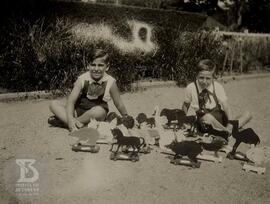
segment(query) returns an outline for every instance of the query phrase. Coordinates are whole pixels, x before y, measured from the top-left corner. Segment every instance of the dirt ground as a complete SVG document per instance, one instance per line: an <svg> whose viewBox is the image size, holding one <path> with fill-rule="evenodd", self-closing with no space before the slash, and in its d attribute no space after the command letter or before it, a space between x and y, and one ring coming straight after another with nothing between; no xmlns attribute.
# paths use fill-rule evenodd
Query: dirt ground
<svg viewBox="0 0 270 204"><path fill-rule="evenodd" d="M255 173L243 171L240 161L233 161L226 159L224 153L219 154L224 157L222 163L217 164L203 161L200 169L191 169L187 167L170 164L168 157L155 148L150 154L141 156L139 162L118 161L114 162L109 159L109 146L103 144L99 153L95 154L81 152L77 153L71 151L70 145L73 141L67 130L48 126L47 119L51 114L48 109L49 100L41 100L37 101L29 101L8 103L0 103L1 118L0 123L0 170L1 174L0 187L0 203L88 203L186 203L190 204L209 203L243 204L252 203L270 203L270 164L266 164L266 172L263 176ZM234 116L240 115L241 111L248 110L253 114L253 119L247 126L254 128L262 140L260 146L270 146L270 102L270 77L237 81L232 81L224 85L229 97ZM149 115L153 112L154 105L170 108L179 108L183 101L183 89L176 87L165 87L161 88L153 88L142 91L121 95L131 115L135 115L143 111ZM14 192L20 174L15 159L35 159L34 167L39 172L39 178L36 182L38 191L37 195L20 195ZM249 146L241 143L239 150L245 152Z"/></svg>

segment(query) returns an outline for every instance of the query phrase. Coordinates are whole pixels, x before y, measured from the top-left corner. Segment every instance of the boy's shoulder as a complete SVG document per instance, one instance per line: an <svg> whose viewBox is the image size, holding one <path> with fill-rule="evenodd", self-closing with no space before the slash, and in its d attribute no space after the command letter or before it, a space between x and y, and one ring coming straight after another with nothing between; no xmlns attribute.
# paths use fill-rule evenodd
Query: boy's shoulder
<svg viewBox="0 0 270 204"><path fill-rule="evenodd" d="M194 82L190 82L186 87L186 89L190 90L195 89L196 89L195 83Z"/></svg>
<svg viewBox="0 0 270 204"><path fill-rule="evenodd" d="M90 79L90 75L89 72L86 72L78 76L78 79L82 79L87 80L88 79L89 80Z"/></svg>

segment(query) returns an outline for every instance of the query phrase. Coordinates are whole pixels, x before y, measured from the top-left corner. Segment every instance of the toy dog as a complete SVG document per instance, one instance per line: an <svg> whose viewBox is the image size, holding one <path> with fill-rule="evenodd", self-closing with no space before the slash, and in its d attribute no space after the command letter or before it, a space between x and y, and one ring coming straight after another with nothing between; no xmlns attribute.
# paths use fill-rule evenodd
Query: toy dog
<svg viewBox="0 0 270 204"><path fill-rule="evenodd" d="M141 124L145 122L146 122L147 118L147 115L144 113L139 113L137 117L136 118L137 121L139 125L138 127L140 128Z"/></svg>
<svg viewBox="0 0 270 204"><path fill-rule="evenodd" d="M114 138L115 138L117 142L112 144L110 151L112 151L114 144L117 144L118 146L116 152L115 150L115 154L117 154L121 146L126 146L127 148L132 147L133 151L132 150L132 155L137 155L141 148L141 147L145 147L146 145L144 138L140 137L133 137L135 136L125 137L119 128L115 128L111 130ZM137 149L137 153L136 151Z"/></svg>
<svg viewBox="0 0 270 204"><path fill-rule="evenodd" d="M122 124L122 120L121 115L120 117L117 113L113 112L112 112L108 113L108 114L106 118L106 121L110 123L112 121L116 118L117 120L117 125L116 123L117 126L121 124Z"/></svg>
<svg viewBox="0 0 270 204"><path fill-rule="evenodd" d="M196 165L198 162L197 157L203 150L200 144L194 141L180 141L182 142L173 141L171 144L165 146L170 149L175 153L173 161L177 160L180 157L186 156L190 159L191 163L192 161L195 165L192 166L199 168L197 167L200 165Z"/></svg>
<svg viewBox="0 0 270 204"><path fill-rule="evenodd" d="M134 127L135 123L134 118L132 116L126 115L128 116L122 117L122 121L121 119L123 125L128 129L132 129Z"/></svg>
<svg viewBox="0 0 270 204"><path fill-rule="evenodd" d="M233 146L233 150L227 155L227 158L232 159L236 158L235 157L235 154L238 147L242 142L248 144L255 145L255 146L260 143L260 139L258 135L256 134L252 128L248 128L240 131L235 131L232 136L237 140Z"/></svg>
<svg viewBox="0 0 270 204"><path fill-rule="evenodd" d="M153 117L147 118L147 115L144 113L139 113L137 117L136 116L137 123L138 121L139 127L137 128L141 128L140 127L143 122L146 122L146 124L151 126L152 127L150 128L155 127L155 118Z"/></svg>
<svg viewBox="0 0 270 204"><path fill-rule="evenodd" d="M183 117L186 116L185 112L183 110L177 109L169 109L165 108L160 112L160 116L166 116L168 121L167 125L170 127L172 121L177 120L179 125L182 125L180 126L178 127L181 128L183 124L182 121L181 123Z"/></svg>

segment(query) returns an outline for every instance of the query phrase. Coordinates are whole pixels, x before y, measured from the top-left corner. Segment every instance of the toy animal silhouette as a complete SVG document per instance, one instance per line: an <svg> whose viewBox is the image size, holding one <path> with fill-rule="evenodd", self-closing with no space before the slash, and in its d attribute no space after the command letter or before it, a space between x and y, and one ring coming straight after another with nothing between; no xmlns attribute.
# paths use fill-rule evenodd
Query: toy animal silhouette
<svg viewBox="0 0 270 204"><path fill-rule="evenodd" d="M146 146L146 144L144 139L145 138L132 136L128 137L124 136L121 130L117 128L115 128L111 130L114 138L115 138L117 142L112 144L110 151L112 151L114 144L116 144L118 145L117 149L115 153L117 153L118 152L120 147L122 146L126 146L127 148L132 147L133 149L132 155L136 153L135 151L137 150L137 154L140 151L141 147Z"/></svg>
<svg viewBox="0 0 270 204"><path fill-rule="evenodd" d="M248 128L240 131L234 131L232 135L236 140L235 145L234 143L232 152L229 153L228 156L230 158L235 154L238 147L242 142L248 144L255 145L255 146L260 143L260 139L258 135L256 134L252 128Z"/></svg>
<svg viewBox="0 0 270 204"><path fill-rule="evenodd" d="M179 128L181 128L183 124L182 119L183 121L183 119L186 115L184 111L180 109L169 109L165 108L161 110L160 115L161 116L166 116L168 121L167 125L170 126L172 121L177 120L178 122Z"/></svg>
<svg viewBox="0 0 270 204"><path fill-rule="evenodd" d="M153 117L149 117L151 118L147 118L146 121L147 125L150 125L152 127L150 128L155 127L156 127L155 120L155 118Z"/></svg>
<svg viewBox="0 0 270 204"><path fill-rule="evenodd" d="M116 118L117 120L117 125L116 123L117 126L121 124L122 124L122 117L118 115L118 114L114 112L110 112L110 114L109 112L106 118L106 121L109 122L110 122Z"/></svg>
<svg viewBox="0 0 270 204"><path fill-rule="evenodd" d="M136 118L137 121L139 125L138 128L140 128L141 124L145 122L146 122L146 124L151 126L152 127L150 128L155 127L155 118L153 117L148 118L146 114L144 113L139 113L137 117Z"/></svg>
<svg viewBox="0 0 270 204"><path fill-rule="evenodd" d="M191 161L196 163L198 162L197 157L203 150L200 144L194 141L185 141L177 142L175 139L171 144L165 146L170 149L175 153L174 158L175 159L177 159L180 155L180 157L185 156L187 156Z"/></svg>
<svg viewBox="0 0 270 204"><path fill-rule="evenodd" d="M217 136L212 136L212 141L209 143L205 143L207 142L201 141L199 142L204 150L211 151L213 151L214 152L216 157L218 157L218 151L226 145L228 144L227 140L221 137ZM204 135L203 137L205 137Z"/></svg>
<svg viewBox="0 0 270 204"><path fill-rule="evenodd" d="M131 129L134 127L135 122L133 118L134 117L127 115L129 116L122 117L115 113L115 112L111 112L107 115L106 120L108 122L110 122L116 118L117 118L117 122L116 126L123 124L126 128Z"/></svg>

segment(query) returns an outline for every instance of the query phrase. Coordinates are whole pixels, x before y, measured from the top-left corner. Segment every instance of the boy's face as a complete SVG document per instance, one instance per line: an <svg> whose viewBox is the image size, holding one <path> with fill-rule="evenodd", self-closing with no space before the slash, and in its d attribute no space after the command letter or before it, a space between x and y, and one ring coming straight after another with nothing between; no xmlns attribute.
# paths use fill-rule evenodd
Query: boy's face
<svg viewBox="0 0 270 204"><path fill-rule="evenodd" d="M88 66L88 68L90 72L91 76L94 80L98 80L102 78L105 72L109 69L108 65L104 60L104 58L97 58L93 60Z"/></svg>
<svg viewBox="0 0 270 204"><path fill-rule="evenodd" d="M208 87L212 82L213 76L213 72L209 71L200 71L197 76L197 79L199 84L202 89L204 89Z"/></svg>

